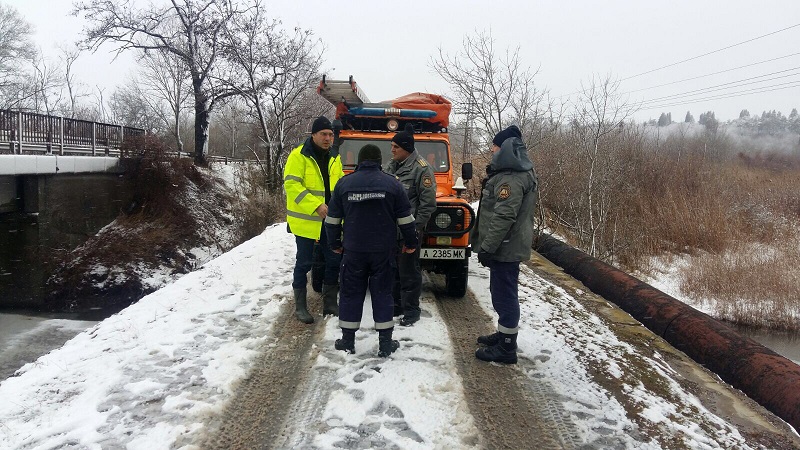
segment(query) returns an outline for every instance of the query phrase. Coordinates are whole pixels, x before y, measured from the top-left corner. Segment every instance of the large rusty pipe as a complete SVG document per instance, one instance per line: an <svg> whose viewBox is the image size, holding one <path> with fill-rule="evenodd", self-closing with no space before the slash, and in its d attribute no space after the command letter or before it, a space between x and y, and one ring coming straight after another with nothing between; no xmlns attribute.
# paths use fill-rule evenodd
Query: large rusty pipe
<svg viewBox="0 0 800 450"><path fill-rule="evenodd" d="M725 381L740 390L800 431L800 366L749 338L742 336L720 322L639 280L548 235L541 235L536 244L536 250L543 256L560 267L568 274L580 281L593 292L616 304L652 331L705 367L717 374Z"/></svg>

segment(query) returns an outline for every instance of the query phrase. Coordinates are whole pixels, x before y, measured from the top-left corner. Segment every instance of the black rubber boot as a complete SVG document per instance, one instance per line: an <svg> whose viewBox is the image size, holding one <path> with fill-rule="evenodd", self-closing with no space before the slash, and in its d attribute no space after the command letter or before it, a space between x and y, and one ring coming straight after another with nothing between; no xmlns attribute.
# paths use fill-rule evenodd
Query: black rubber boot
<svg viewBox="0 0 800 450"><path fill-rule="evenodd" d="M498 331L489 335L485 335L477 337L477 343L482 345L491 346L498 344L500 341L500 335Z"/></svg>
<svg viewBox="0 0 800 450"><path fill-rule="evenodd" d="M499 342L494 345L478 349L476 352L476 358L489 362L496 362L506 364L517 364L517 356L516 351L517 347L516 342L517 334L507 334L498 332L499 338Z"/></svg>
<svg viewBox="0 0 800 450"><path fill-rule="evenodd" d="M339 285L338 284L334 285L322 285L323 311L323 315L331 315L338 316L339 312L338 303Z"/></svg>
<svg viewBox="0 0 800 450"><path fill-rule="evenodd" d="M383 330L379 330L379 349L378 356L383 358L387 357L399 348L399 343L397 340L393 340L392 337L393 328Z"/></svg>
<svg viewBox="0 0 800 450"><path fill-rule="evenodd" d="M336 350L344 351L350 354L354 354L355 352L354 346L355 338L355 334L356 330L342 328L342 338L336 340L334 346Z"/></svg>
<svg viewBox="0 0 800 450"><path fill-rule="evenodd" d="M307 309L307 289L294 289L295 309L295 315L298 320L304 323L309 324L315 322L313 318L309 313Z"/></svg>

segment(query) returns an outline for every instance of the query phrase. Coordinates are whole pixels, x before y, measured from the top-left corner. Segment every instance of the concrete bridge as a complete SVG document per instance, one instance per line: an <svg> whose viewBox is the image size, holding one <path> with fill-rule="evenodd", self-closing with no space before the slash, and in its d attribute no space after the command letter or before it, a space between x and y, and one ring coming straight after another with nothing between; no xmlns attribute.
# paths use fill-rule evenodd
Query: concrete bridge
<svg viewBox="0 0 800 450"><path fill-rule="evenodd" d="M0 306L19 306L36 307L42 300L44 283L48 274L47 264L57 252L72 250L113 220L129 200L130 195L123 182L120 157L36 155L0 155Z"/></svg>
<svg viewBox="0 0 800 450"><path fill-rule="evenodd" d="M47 263L56 252L74 249L114 219L130 196L123 184L121 159L125 153L143 149L144 129L18 111L0 110L0 306L22 306L35 307L42 299Z"/></svg>

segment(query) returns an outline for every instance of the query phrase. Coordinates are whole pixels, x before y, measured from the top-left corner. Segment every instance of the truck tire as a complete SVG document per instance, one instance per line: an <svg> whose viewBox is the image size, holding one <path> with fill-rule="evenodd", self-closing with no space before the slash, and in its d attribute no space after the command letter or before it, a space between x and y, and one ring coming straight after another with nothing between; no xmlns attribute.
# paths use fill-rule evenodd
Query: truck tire
<svg viewBox="0 0 800 450"><path fill-rule="evenodd" d="M446 287L446 292L448 296L459 298L463 297L466 293L468 281L468 260L463 260L453 264L449 270L445 275Z"/></svg>

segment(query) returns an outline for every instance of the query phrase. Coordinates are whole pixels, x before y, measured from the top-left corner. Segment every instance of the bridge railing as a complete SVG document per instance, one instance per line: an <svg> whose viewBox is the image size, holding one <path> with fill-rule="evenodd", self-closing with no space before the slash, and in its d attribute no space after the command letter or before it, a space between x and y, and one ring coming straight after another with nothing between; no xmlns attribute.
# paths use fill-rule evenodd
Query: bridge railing
<svg viewBox="0 0 800 450"><path fill-rule="evenodd" d="M47 154L70 155L119 155L124 142L142 142L133 138L144 137L145 130L126 126L53 116L35 113L0 109L0 154Z"/></svg>

